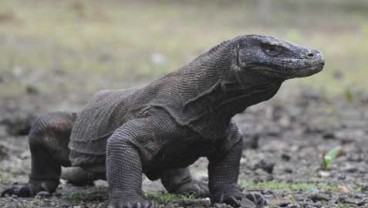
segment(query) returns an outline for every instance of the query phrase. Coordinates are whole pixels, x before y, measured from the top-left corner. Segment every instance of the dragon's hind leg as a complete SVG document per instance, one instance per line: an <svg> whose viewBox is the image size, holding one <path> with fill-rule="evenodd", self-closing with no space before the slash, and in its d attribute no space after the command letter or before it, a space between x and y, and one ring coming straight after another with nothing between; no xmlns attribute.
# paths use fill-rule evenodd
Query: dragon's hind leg
<svg viewBox="0 0 368 208"><path fill-rule="evenodd" d="M204 183L196 180L192 179L190 172L188 168L181 168L177 169L173 169L164 171L161 177L161 179L162 183L167 190L168 192L178 194L194 194L200 197L207 197L209 196L209 192L207 184Z"/></svg>
<svg viewBox="0 0 368 208"><path fill-rule="evenodd" d="M74 185L77 186L93 185L95 180L106 180L106 173L98 173L87 171L84 169L80 167L67 167L62 169L61 178L61 179L65 180Z"/></svg>
<svg viewBox="0 0 368 208"><path fill-rule="evenodd" d="M29 141L31 156L31 172L28 184L9 188L3 191L1 195L16 195L24 197L34 196L39 192L44 191L51 193L55 191L59 183L61 171L61 166L70 166L68 145L73 124L76 118L76 114L67 112L52 112L37 117L31 126L31 129L29 135Z"/></svg>

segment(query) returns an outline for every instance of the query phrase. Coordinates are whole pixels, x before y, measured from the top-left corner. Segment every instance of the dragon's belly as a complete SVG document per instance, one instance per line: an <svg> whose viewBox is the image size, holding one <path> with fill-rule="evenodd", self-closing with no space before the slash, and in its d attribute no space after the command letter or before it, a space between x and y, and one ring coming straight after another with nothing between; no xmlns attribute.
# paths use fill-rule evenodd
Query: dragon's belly
<svg viewBox="0 0 368 208"><path fill-rule="evenodd" d="M201 157L209 156L215 152L216 146L214 142L204 141L196 141L191 143L185 142L177 142L169 146L165 147L155 156L149 161L147 161L143 164L143 168L144 172L151 180L159 178L162 172L169 169L183 168L188 166L192 164Z"/></svg>

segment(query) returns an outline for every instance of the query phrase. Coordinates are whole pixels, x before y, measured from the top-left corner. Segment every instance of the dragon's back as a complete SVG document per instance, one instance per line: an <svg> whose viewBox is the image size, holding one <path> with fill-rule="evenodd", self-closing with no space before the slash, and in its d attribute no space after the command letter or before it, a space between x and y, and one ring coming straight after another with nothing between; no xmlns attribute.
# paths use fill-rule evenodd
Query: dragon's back
<svg viewBox="0 0 368 208"><path fill-rule="evenodd" d="M128 114L131 109L129 103L137 90L138 89L132 88L133 89L117 90L106 90L98 92L87 104L78 115L73 127L69 144L70 151L71 149L70 158L74 166L94 165L95 164L104 163L105 161L106 142L108 137L120 126L128 120L131 115Z"/></svg>

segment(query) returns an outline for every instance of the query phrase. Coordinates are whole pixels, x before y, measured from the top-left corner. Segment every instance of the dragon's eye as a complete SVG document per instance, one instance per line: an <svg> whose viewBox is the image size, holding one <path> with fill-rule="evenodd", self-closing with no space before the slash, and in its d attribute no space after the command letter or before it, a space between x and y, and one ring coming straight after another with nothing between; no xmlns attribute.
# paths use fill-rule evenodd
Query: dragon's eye
<svg viewBox="0 0 368 208"><path fill-rule="evenodd" d="M270 44L265 44L263 47L265 52L270 55L273 56L275 56L279 54L280 52L281 54L282 48L282 47L276 45Z"/></svg>

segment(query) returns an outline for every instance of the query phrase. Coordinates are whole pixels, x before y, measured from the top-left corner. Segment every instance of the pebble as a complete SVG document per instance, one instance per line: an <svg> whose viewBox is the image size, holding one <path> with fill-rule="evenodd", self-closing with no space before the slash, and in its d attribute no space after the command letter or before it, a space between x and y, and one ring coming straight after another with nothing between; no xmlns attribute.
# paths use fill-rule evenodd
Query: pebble
<svg viewBox="0 0 368 208"><path fill-rule="evenodd" d="M259 134L255 134L249 137L246 137L243 142L243 145L244 149L257 149L259 146Z"/></svg>
<svg viewBox="0 0 368 208"><path fill-rule="evenodd" d="M281 159L285 161L290 161L291 157L289 154L284 153L281 155Z"/></svg>
<svg viewBox="0 0 368 208"><path fill-rule="evenodd" d="M259 168L267 172L268 173L272 173L274 168L275 164L274 162L264 161L266 160L260 160L259 162L255 164L255 169Z"/></svg>
<svg viewBox="0 0 368 208"><path fill-rule="evenodd" d="M281 202L277 205L280 207L289 207L287 206L291 203L289 202Z"/></svg>
<svg viewBox="0 0 368 208"><path fill-rule="evenodd" d="M324 171L319 171L318 174L320 177L328 177L332 174L330 172Z"/></svg>
<svg viewBox="0 0 368 208"><path fill-rule="evenodd" d="M286 207L289 208L300 208L301 206L297 204L290 204Z"/></svg>
<svg viewBox="0 0 368 208"><path fill-rule="evenodd" d="M332 132L326 132L323 134L323 138L327 140L330 139L335 139L336 137L334 133Z"/></svg>
<svg viewBox="0 0 368 208"><path fill-rule="evenodd" d="M350 173L353 173L358 171L358 167L350 165L351 164L347 164L342 170L342 171Z"/></svg>
<svg viewBox="0 0 368 208"><path fill-rule="evenodd" d="M330 198L327 194L319 193L314 193L312 194L308 197L308 198L312 200L313 202L324 201L329 201L330 199Z"/></svg>

